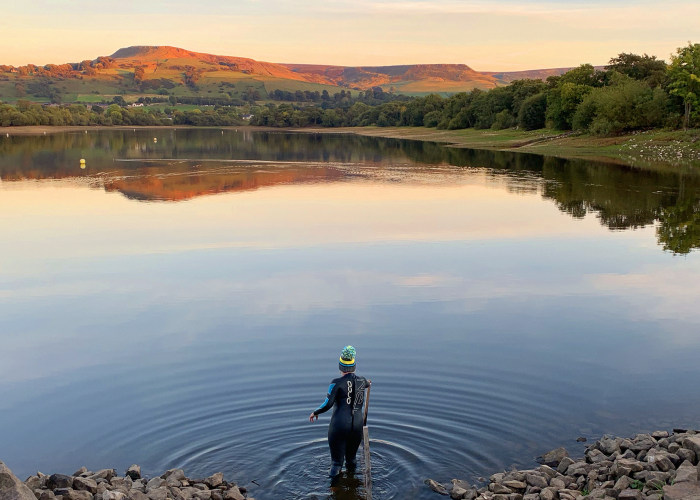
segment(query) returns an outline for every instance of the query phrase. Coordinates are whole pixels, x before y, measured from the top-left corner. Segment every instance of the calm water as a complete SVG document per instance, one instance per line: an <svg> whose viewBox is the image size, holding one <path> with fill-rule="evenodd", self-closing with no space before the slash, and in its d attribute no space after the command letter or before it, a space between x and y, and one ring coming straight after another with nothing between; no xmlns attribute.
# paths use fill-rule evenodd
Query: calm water
<svg viewBox="0 0 700 500"><path fill-rule="evenodd" d="M221 471L260 499L332 497L326 476L329 464L326 437L328 414L312 425L306 417L323 399L343 344L357 346L359 372L374 380L369 417L376 499L434 498L422 480L475 479L513 465L532 466L534 456L559 445L580 454L576 438L683 426L700 427L700 332L700 175L692 172L648 172L581 161L571 162L534 156L449 149L434 144L343 136L201 130L140 130L61 134L37 137L0 137L0 457L21 477L40 471L70 473L84 464L92 469L140 464L149 475L182 466L193 477ZM348 481L336 498L362 497Z"/></svg>

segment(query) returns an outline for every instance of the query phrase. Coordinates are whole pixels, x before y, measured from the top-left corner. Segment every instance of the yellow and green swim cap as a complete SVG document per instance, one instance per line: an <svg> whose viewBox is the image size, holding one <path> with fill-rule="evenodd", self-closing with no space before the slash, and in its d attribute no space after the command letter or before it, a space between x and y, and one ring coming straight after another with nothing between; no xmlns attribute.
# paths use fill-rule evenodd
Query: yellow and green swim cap
<svg viewBox="0 0 700 500"><path fill-rule="evenodd" d="M350 345L344 347L341 353L339 360L339 365L340 371L347 373L350 372L354 372L356 367L356 360L355 362L356 351L354 347Z"/></svg>

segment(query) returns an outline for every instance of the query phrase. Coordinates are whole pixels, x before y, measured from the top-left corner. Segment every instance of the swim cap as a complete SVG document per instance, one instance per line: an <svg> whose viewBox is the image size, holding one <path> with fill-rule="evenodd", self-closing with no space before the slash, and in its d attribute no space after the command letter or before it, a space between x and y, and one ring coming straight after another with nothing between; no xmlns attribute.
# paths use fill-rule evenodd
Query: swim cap
<svg viewBox="0 0 700 500"><path fill-rule="evenodd" d="M354 372L356 367L355 357L356 351L354 347L350 345L344 347L341 353L339 360L339 367L342 372Z"/></svg>

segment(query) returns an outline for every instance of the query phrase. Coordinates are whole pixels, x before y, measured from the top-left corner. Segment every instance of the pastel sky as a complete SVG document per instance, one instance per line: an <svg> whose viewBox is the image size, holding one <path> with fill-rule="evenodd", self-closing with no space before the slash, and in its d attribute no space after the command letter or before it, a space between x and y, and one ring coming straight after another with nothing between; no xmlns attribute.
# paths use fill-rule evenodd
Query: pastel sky
<svg viewBox="0 0 700 500"><path fill-rule="evenodd" d="M356 65L379 65L425 63L465 63L480 71L501 71L574 66L585 62L601 65L620 52L647 53L666 60L677 47L700 40L700 3L696 0L644 1L612 0L605 1L513 0L206 0L35 0L6 3L0 10L0 63L13 65L75 62L113 53L117 48L133 45L172 45L200 52L247 57L274 62Z"/></svg>

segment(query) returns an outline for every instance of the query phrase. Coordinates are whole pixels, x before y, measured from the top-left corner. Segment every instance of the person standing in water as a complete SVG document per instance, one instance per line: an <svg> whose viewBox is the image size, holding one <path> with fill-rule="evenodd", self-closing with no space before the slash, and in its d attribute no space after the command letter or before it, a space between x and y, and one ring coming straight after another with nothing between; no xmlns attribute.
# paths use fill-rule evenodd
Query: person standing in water
<svg viewBox="0 0 700 500"><path fill-rule="evenodd" d="M312 423L318 419L318 415L327 411L335 406L328 429L328 440L332 463L329 476L333 478L339 475L345 461L347 471L353 474L356 468L356 454L362 440L363 418L363 408L365 400L365 389L371 385L371 381L355 374L356 364L355 356L357 352L353 346L345 346L342 351L339 361L341 376L331 381L325 401L315 410L310 414L309 419Z"/></svg>

